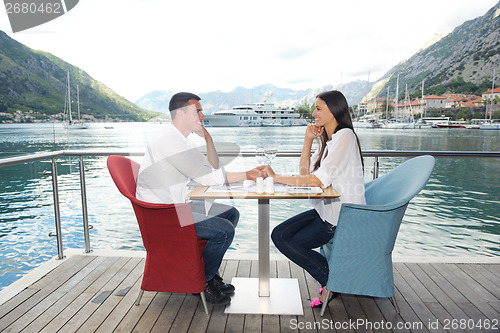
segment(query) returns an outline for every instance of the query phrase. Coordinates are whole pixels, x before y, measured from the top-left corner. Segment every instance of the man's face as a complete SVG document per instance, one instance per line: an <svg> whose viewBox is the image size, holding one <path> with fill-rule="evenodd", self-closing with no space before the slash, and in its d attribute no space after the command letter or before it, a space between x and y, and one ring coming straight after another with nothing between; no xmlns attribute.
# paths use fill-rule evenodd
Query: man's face
<svg viewBox="0 0 500 333"><path fill-rule="evenodd" d="M202 107L200 102L196 100L189 100L188 103L187 109L185 113L185 119L186 125L188 125L191 131L194 132L201 131L202 120L206 118L205 117L202 111L203 111Z"/></svg>

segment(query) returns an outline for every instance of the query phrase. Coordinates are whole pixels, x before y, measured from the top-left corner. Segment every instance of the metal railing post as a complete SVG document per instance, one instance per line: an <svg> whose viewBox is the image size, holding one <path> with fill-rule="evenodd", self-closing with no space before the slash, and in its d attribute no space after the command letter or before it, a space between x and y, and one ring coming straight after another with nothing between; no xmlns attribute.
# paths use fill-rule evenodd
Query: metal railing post
<svg viewBox="0 0 500 333"><path fill-rule="evenodd" d="M84 231L85 249L85 253L88 253L92 251L90 247L89 227L88 220L87 198L86 193L85 171L83 159L82 155L79 156L80 179L81 191L82 209L83 225Z"/></svg>
<svg viewBox="0 0 500 333"><path fill-rule="evenodd" d="M60 216L59 197L58 192L57 171L57 167L56 162L54 157L51 158L52 182L54 204L55 220L56 234L50 233L49 232L49 236L57 236L58 259L64 259L65 257L63 251L62 236L62 232Z"/></svg>
<svg viewBox="0 0 500 333"><path fill-rule="evenodd" d="M379 170L379 163L378 156L375 156L374 166L373 173L373 179L374 179L378 178Z"/></svg>

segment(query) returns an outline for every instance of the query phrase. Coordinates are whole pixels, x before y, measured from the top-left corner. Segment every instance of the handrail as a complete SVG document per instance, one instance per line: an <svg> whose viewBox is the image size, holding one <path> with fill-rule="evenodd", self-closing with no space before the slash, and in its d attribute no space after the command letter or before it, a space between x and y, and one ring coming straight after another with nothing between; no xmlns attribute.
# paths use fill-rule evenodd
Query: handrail
<svg viewBox="0 0 500 333"><path fill-rule="evenodd" d="M144 151L103 150L72 150L66 151L62 150L60 151L36 153L31 155L26 155L0 159L0 167L2 167L19 164L37 161L64 156L104 156L115 155L138 156L144 155ZM476 157L496 158L500 157L500 151L488 151L484 152L474 151L398 151L376 150L363 151L363 157L414 157L424 155L431 155L435 157L457 157L461 158L470 157ZM255 151L218 151L218 155L223 156L234 156L251 157L255 155ZM277 157L300 157L301 151L278 151Z"/></svg>
<svg viewBox="0 0 500 333"><path fill-rule="evenodd" d="M54 204L55 221L56 233L49 233L49 236L57 236L58 258L63 260L64 256L62 242L62 236L59 203L57 175L57 168L56 157L75 156L79 157L80 180L82 203L82 210L85 244L85 253L91 252L90 243L89 230L93 228L88 223L87 201L86 198L85 169L83 160L83 156L104 156L115 155L138 156L144 155L144 151L104 150L62 150L58 151L37 153L25 156L20 156L0 159L0 168L20 164L50 159L51 161L51 169ZM500 151L479 152L477 151L386 151L370 150L362 152L364 157L374 157L373 179L378 178L379 161L379 157L414 157L424 155L431 155L435 157L479 158L500 158ZM251 157L255 156L255 151L218 151L219 156L234 156ZM301 151L281 151L277 153L277 157L300 157Z"/></svg>

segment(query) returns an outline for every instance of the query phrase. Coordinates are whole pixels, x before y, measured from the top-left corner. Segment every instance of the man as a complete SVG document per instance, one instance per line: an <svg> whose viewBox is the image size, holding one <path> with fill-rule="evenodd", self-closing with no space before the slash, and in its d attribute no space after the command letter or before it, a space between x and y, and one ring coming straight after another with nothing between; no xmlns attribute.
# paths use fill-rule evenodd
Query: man
<svg viewBox="0 0 500 333"><path fill-rule="evenodd" d="M212 137L201 123L204 118L199 96L191 93L183 92L174 95L171 99L169 104L172 120L171 124L166 125L159 133L149 141L146 153L138 175L136 195L138 199L147 202L168 204L189 202L193 213L197 237L208 240L203 253L207 286L205 292L207 302L214 304L225 305L231 303L228 295L234 292L234 287L230 284L225 284L217 273L225 253L234 238L234 231L239 219L239 213L237 209L228 205L218 204L208 206L202 201L189 201L187 195L189 190L188 183L192 180L205 186L252 179L263 176L263 172L260 167L244 172L225 172L221 167ZM207 151L206 156L199 151L191 140L186 137L191 133L195 133L205 139Z"/></svg>

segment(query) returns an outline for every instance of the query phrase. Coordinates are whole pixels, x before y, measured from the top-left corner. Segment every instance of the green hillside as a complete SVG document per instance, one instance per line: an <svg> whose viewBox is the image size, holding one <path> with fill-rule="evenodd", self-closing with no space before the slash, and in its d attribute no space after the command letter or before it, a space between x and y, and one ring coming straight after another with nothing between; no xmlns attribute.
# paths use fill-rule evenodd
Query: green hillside
<svg viewBox="0 0 500 333"><path fill-rule="evenodd" d="M48 53L33 50L12 39L0 30L0 112L12 113L18 110L25 111L31 110L47 116L63 112L65 96L67 72L69 71L73 99L76 99L76 85L79 84L80 102L81 113L92 115L96 118L103 119L107 116L112 119L118 119L134 121L145 121L159 114L141 108L115 93L110 88L95 80L82 70Z"/></svg>

